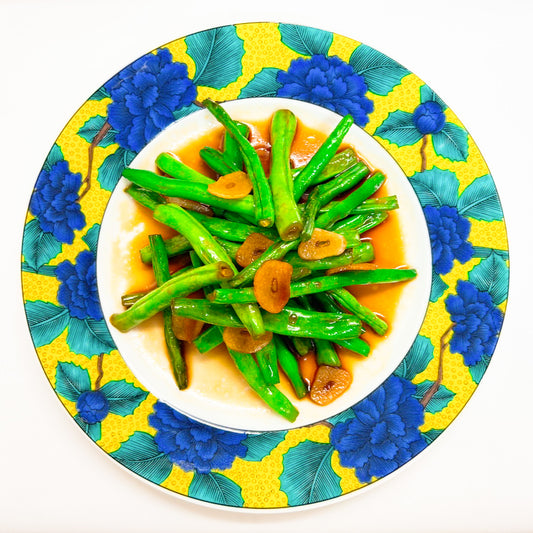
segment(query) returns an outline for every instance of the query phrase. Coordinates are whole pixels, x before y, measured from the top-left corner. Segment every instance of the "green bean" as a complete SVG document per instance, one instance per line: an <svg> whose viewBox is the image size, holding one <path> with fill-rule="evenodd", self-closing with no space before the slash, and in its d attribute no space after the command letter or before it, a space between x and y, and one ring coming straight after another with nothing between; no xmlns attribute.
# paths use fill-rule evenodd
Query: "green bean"
<svg viewBox="0 0 533 533"><path fill-rule="evenodd" d="M358 317L378 334L382 336L388 331L388 324L376 314L368 308L359 303L356 297L351 292L344 288L332 289L331 294L340 305L353 314Z"/></svg>
<svg viewBox="0 0 533 533"><path fill-rule="evenodd" d="M272 385L279 383L279 374L277 362L278 362L276 346L273 340L272 341L255 353L255 357L262 374L267 384Z"/></svg>
<svg viewBox="0 0 533 533"><path fill-rule="evenodd" d="M348 170L340 174L329 181L318 186L320 198L320 205L323 206L327 204L340 194L351 189L356 185L370 173L369 169L361 162L355 165Z"/></svg>
<svg viewBox="0 0 533 533"><path fill-rule="evenodd" d="M327 270L331 268L335 268L352 264L354 261L354 249L350 248L338 256L335 256L317 260L307 260L303 259L295 252L291 252L287 254L284 260L292 265L293 269L302 267L307 268L313 271L322 270Z"/></svg>
<svg viewBox="0 0 533 533"><path fill-rule="evenodd" d="M332 230L336 232L341 232L341 230L347 230L349 229L361 234L384 222L388 218L388 214L385 212L376 212L374 213L370 213L363 215L355 215L344 219L333 225Z"/></svg>
<svg viewBox="0 0 533 533"><path fill-rule="evenodd" d="M313 271L311 269L304 267L296 267L298 268L293 268L293 271L291 277L291 281L297 281L306 277L307 277L312 274Z"/></svg>
<svg viewBox="0 0 533 533"><path fill-rule="evenodd" d="M194 250L205 264L209 264L214 262L223 261L229 265L233 273L236 274L237 270L224 248L216 241L206 228L189 213L180 207L173 205L162 205L157 207L154 213L154 218L159 221L171 226L174 224L177 229L189 240ZM234 309L248 331L254 338L263 334L264 330L260 309L256 304L235 304ZM222 288L227 285L225 281L221 283Z"/></svg>
<svg viewBox="0 0 533 533"><path fill-rule="evenodd" d="M298 415L298 411L285 395L274 386L266 383L256 362L250 354L240 353L230 349L228 351L233 361L251 388L258 394L260 398L276 412L291 422L295 421Z"/></svg>
<svg viewBox="0 0 533 533"><path fill-rule="evenodd" d="M215 181L211 178L204 175L188 166L181 161L173 153L165 152L158 155L155 162L157 167L165 173L173 178L184 180L190 183L193 182L204 184L209 184Z"/></svg>
<svg viewBox="0 0 533 533"><path fill-rule="evenodd" d="M294 114L290 110L282 109L274 112L271 123L270 132L271 152L270 185L272 190L275 214L275 224L281 239L285 241L291 241L298 238L302 230L303 225L301 215L294 199L293 190L293 181L290 169L290 156L292 143L296 132L297 120Z"/></svg>
<svg viewBox="0 0 533 533"><path fill-rule="evenodd" d="M211 100L207 99L202 102L212 114L227 130L239 145L246 169L253 186L253 195L255 206L255 214L259 225L265 227L271 227L274 223L275 213L272 192L261 162L257 153L246 137L243 136L236 123L228 114L223 107Z"/></svg>
<svg viewBox="0 0 533 533"><path fill-rule="evenodd" d="M291 250L298 246L298 241L277 241L270 246L261 256L241 270L231 281L230 286L233 287L238 287L244 284L251 282L260 266L269 260L280 260Z"/></svg>
<svg viewBox="0 0 533 533"><path fill-rule="evenodd" d="M352 210L350 214L354 215L388 211L395 210L399 208L398 200L396 195L390 196L375 198L370 198L364 201L356 208Z"/></svg>
<svg viewBox="0 0 533 533"><path fill-rule="evenodd" d="M255 217L255 209L253 199L249 194L246 198L237 199L223 199L209 193L207 189L208 185L204 183L190 182L183 179L169 178L162 176L150 171L130 168L125 168L122 173L125 178L139 186L169 197L178 197L199 202L228 211L236 212L248 218Z"/></svg>
<svg viewBox="0 0 533 533"><path fill-rule="evenodd" d="M358 248L362 244L361 239L359 233L348 229L341 230L334 232L344 236L346 240L346 248Z"/></svg>
<svg viewBox="0 0 533 533"><path fill-rule="evenodd" d="M276 238L276 232L270 228L265 228L254 226L248 224L226 220L222 218L205 216L198 213L191 212L190 214L198 221L214 236L225 239L226 241L243 242L253 233L259 233L263 234L272 240Z"/></svg>
<svg viewBox="0 0 533 533"><path fill-rule="evenodd" d="M294 181L294 197L297 202L306 190L314 181L334 156L348 131L353 123L353 117L350 115L345 115L337 125L303 169L297 176Z"/></svg>
<svg viewBox="0 0 533 533"><path fill-rule="evenodd" d="M150 318L170 305L174 298L187 295L205 286L232 276L233 272L229 263L220 261L200 268L190 270L178 276L172 278L162 285L147 294L124 312L113 314L110 318L110 323L120 331L124 332L129 330Z"/></svg>
<svg viewBox="0 0 533 533"><path fill-rule="evenodd" d="M370 348L369 344L359 337L354 337L354 338L342 340L336 339L334 342L338 345L352 351L364 356L368 356L370 352ZM318 293L312 296L314 300L318 301L324 311L329 312L338 312L340 309L336 301L330 293Z"/></svg>
<svg viewBox="0 0 533 533"><path fill-rule="evenodd" d="M298 355L303 356L307 355L312 349L313 343L311 339L307 338L295 337L291 337L294 348ZM337 308L337 312L339 311Z"/></svg>
<svg viewBox="0 0 533 533"><path fill-rule="evenodd" d="M232 137L230 133L226 130L224 134L223 147L223 154L226 161L234 166L238 170L243 170L244 161L237 141ZM243 136L247 139L249 135L249 128L246 124L236 121L237 127Z"/></svg>
<svg viewBox="0 0 533 533"><path fill-rule="evenodd" d="M282 338L278 336L274 336L274 341L278 357L278 361L283 371L289 380L296 395L300 399L304 398L307 394L308 390L306 385L303 380L301 375L298 363L295 357L288 348Z"/></svg>
<svg viewBox="0 0 533 533"><path fill-rule="evenodd" d="M343 218L353 209L357 207L366 199L378 190L382 186L385 181L385 176L379 172L367 178L364 182L345 198L337 203L328 211L320 215L316 221L316 227L329 229L334 223Z"/></svg>
<svg viewBox="0 0 533 533"><path fill-rule="evenodd" d="M346 339L357 337L361 331L361 324L359 318L343 313L325 313L310 311L303 309L290 307L286 307L280 312L275 314L271 313L264 313L263 317L264 321L265 329L274 333L290 336L305 337L316 339L322 338L332 340L337 339Z"/></svg>
<svg viewBox="0 0 533 533"><path fill-rule="evenodd" d="M304 241L311 239L312 234L314 230L316 217L321 205L320 192L319 187L316 187L309 196L305 205L303 215L304 225L301 234L301 240Z"/></svg>
<svg viewBox="0 0 533 533"><path fill-rule="evenodd" d="M188 386L188 379L186 362L181 351L181 344L174 334L172 323L172 312L171 307L167 307L162 310L163 318L163 328L164 336L170 363L174 377L179 389L184 391ZM156 284L159 287L171 279L168 262L163 241L161 235L149 235L149 241L154 259L152 263Z"/></svg>
<svg viewBox="0 0 533 533"><path fill-rule="evenodd" d="M179 234L164 240L165 247L168 257L174 257L192 249L190 242L182 235ZM241 245L241 243L235 243L216 237L215 239L225 250L230 258L234 260L238 249ZM147 264L151 262L152 257L150 247L146 246L140 249L140 255L142 262Z"/></svg>
<svg viewBox="0 0 533 533"><path fill-rule="evenodd" d="M290 297L295 298L306 295L329 291L347 286L397 282L409 280L416 276L416 271L409 269L377 269L373 270L362 270L341 272L337 274L316 277L311 279L290 283ZM253 287L230 289L232 288L221 289L217 289L208 295L208 299L214 303L219 304L253 303L251 302L257 302Z"/></svg>
<svg viewBox="0 0 533 533"><path fill-rule="evenodd" d="M221 175L225 175L240 170L239 167L233 165L233 163L227 159L223 153L216 149L211 147L204 147L199 152L199 154L202 159L212 170Z"/></svg>
<svg viewBox="0 0 533 533"><path fill-rule="evenodd" d="M224 343L221 331L217 326L210 326L201 333L193 342L198 351L203 354L211 350Z"/></svg>
<svg viewBox="0 0 533 533"><path fill-rule="evenodd" d="M333 341L350 339L358 336L361 331L361 321L356 317L343 312L329 313L324 313L289 307L285 307L279 314L263 313L265 330L281 335L311 338L325 338ZM223 327L243 327L242 323L232 308L215 304L203 299L175 298L172 303L174 313L178 315L199 320L211 324Z"/></svg>
<svg viewBox="0 0 533 533"><path fill-rule="evenodd" d="M124 191L133 198L136 202L145 207L153 211L157 205L168 202L164 196L160 194L147 189L145 189L134 184L130 184Z"/></svg>
<svg viewBox="0 0 533 533"><path fill-rule="evenodd" d="M325 168L316 176L311 184L311 186L324 182L350 168L359 161L356 152L350 147L348 147L339 152L336 153L327 164ZM294 179L305 168L305 164L299 167L290 169Z"/></svg>
<svg viewBox="0 0 533 533"><path fill-rule="evenodd" d="M316 354L316 361L319 366L324 365L336 367L340 367L341 363L333 344L330 340L316 338L314 341ZM312 312L313 307L310 301L307 297L303 296L297 300L302 307Z"/></svg>

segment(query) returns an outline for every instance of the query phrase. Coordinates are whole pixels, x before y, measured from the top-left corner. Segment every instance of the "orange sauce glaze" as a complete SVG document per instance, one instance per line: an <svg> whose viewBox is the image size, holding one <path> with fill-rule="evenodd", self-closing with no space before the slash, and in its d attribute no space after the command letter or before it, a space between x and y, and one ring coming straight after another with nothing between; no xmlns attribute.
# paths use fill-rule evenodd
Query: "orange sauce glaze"
<svg viewBox="0 0 533 533"><path fill-rule="evenodd" d="M175 231L153 220L150 211L144 207L134 205L133 220L145 222L145 231L133 240L129 271L134 273L130 281L131 292L145 290L154 285L152 266L143 264L136 251L148 244L148 235L158 233L167 238L175 234ZM404 266L404 253L401 232L397 213L392 211L385 222L364 234L363 238L372 242L375 252L374 263L381 268L394 268ZM365 286L356 286L349 288L361 303L375 312L390 325L393 321L396 309L403 287L403 283ZM205 135L190 141L185 148L177 150L169 149L186 164L204 174L213 177L214 173L204 162L199 155L200 149L206 146L222 148L223 130L220 126ZM292 146L291 161L294 167L303 165L309 160L326 138L326 135L299 123ZM270 120L259 123L250 124L250 139L260 156L267 175L269 170L269 132ZM313 353L299 359L301 371L305 381L310 384L317 369ZM353 372L358 360L365 358L341 347L339 353L343 367ZM371 350L388 335L381 337L368 328L361 337L370 344ZM142 326L149 332L157 330L162 324L160 317L155 317ZM177 261L171 259L171 269L178 269L189 263L182 259ZM386 196L390 194L385 183L375 196ZM192 374L193 366L189 364L188 372ZM369 168L375 170L369 162L365 161ZM189 347L185 352L186 354L193 349Z"/></svg>

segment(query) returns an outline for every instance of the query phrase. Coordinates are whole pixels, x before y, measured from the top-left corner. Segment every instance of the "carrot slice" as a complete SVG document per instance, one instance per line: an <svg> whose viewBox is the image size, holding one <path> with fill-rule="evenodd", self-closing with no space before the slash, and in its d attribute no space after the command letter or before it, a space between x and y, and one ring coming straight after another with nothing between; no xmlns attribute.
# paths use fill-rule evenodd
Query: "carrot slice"
<svg viewBox="0 0 533 533"><path fill-rule="evenodd" d="M246 328L242 328L226 327L223 332L223 339L229 349L231 349L241 353L256 353L271 342L273 336L272 332L266 332L259 337L253 338Z"/></svg>
<svg viewBox="0 0 533 533"><path fill-rule="evenodd" d="M352 381L352 377L349 372L341 368L323 365L318 368L314 378L310 393L310 397L312 401L320 405L328 405L343 394L349 387Z"/></svg>
<svg viewBox="0 0 533 533"><path fill-rule="evenodd" d="M246 197L252 190L252 182L246 173L242 171L237 171L222 176L216 181L208 185L208 192L218 197L228 199L238 199Z"/></svg>
<svg viewBox="0 0 533 533"><path fill-rule="evenodd" d="M347 242L344 236L334 232L318 228L315 228L309 240L301 242L298 247L298 253L301 258L307 260L317 260L342 254L346 249Z"/></svg>
<svg viewBox="0 0 533 533"><path fill-rule="evenodd" d="M330 275L342 272L349 271L373 270L377 269L377 265L373 263L355 263L347 265L332 268L325 271L326 275Z"/></svg>
<svg viewBox="0 0 533 533"><path fill-rule="evenodd" d="M266 251L274 242L263 234L259 233L251 233L246 239L236 252L236 261L240 266L245 267L252 263Z"/></svg>
<svg viewBox="0 0 533 533"><path fill-rule="evenodd" d="M290 296L290 285L293 268L289 263L277 260L269 260L259 267L254 277L253 287L254 293L258 303L262 308L271 313L279 313L285 306L289 300Z"/></svg>

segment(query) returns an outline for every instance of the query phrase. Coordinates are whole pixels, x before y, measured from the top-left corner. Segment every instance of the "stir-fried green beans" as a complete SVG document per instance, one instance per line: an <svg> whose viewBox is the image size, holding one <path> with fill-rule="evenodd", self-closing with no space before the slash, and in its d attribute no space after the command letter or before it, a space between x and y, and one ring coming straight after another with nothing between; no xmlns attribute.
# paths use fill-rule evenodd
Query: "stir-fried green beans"
<svg viewBox="0 0 533 533"><path fill-rule="evenodd" d="M369 328L384 336L390 326L382 317L357 301L357 285L400 283L414 279L416 270L405 268L378 268L374 265L355 265L374 261L374 242L360 235L387 220L389 212L399 207L397 196L374 196L386 180L380 171L372 173L353 148L339 149L354 120L349 114L342 118L308 162L295 170L290 165L298 118L287 108L275 111L270 124L270 170L268 179L261 158L249 139L250 126L233 120L222 106L208 99L202 103L223 127L220 148L206 146L198 151L201 158L217 177L244 170L252 181L252 193L240 198L222 199L210 185L216 181L192 168L168 151L159 155L154 163L164 174L126 167L122 175L132 183L124 190L132 199L152 212L153 218L179 233L167 239L154 234L140 251L142 261L153 266L156 288L123 295L124 311L110 316L111 324L124 333L161 311L170 359L179 389L185 389L188 381L181 343L172 332L172 318L180 317L203 322L203 331L191 342L201 354L222 345L248 385L273 411L293 423L299 412L283 392L288 383L297 399L309 396L318 403L312 392L319 379L308 374L314 367L345 374L345 349L368 357L371 348L363 335ZM183 269L170 276L169 261L176 256ZM260 246L252 235L258 232L271 240ZM202 288L203 298L187 297ZM327 392L331 384L323 382ZM280 369L287 379L280 379Z"/></svg>

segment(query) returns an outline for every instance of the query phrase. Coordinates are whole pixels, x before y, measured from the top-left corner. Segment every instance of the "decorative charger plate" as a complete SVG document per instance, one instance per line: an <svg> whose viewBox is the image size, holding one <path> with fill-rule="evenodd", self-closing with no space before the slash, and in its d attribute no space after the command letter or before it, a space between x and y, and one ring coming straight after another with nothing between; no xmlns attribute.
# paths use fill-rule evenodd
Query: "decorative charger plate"
<svg viewBox="0 0 533 533"><path fill-rule="evenodd" d="M61 402L90 439L115 460L144 479L191 500L235 508L282 509L329 501L357 491L392 473L431 444L460 412L478 385L494 352L506 307L509 273L507 241L503 215L494 182L475 143L459 120L434 91L400 64L366 45L330 32L291 24L253 23L209 29L169 43L131 63L94 93L69 121L47 156L30 201L22 246L22 279L25 308L32 339L45 373ZM200 110L198 102L208 97L221 102L259 97L285 98L312 103L340 115L352 114L358 127L376 140L401 168L417 198L426 221L431 249L431 286L421 326L400 364L362 400L323 421L299 427L263 432L230 431L193 420L174 410L140 383L118 351L102 310L96 277L100 227L108 203L123 171L155 136L176 121Z"/></svg>

